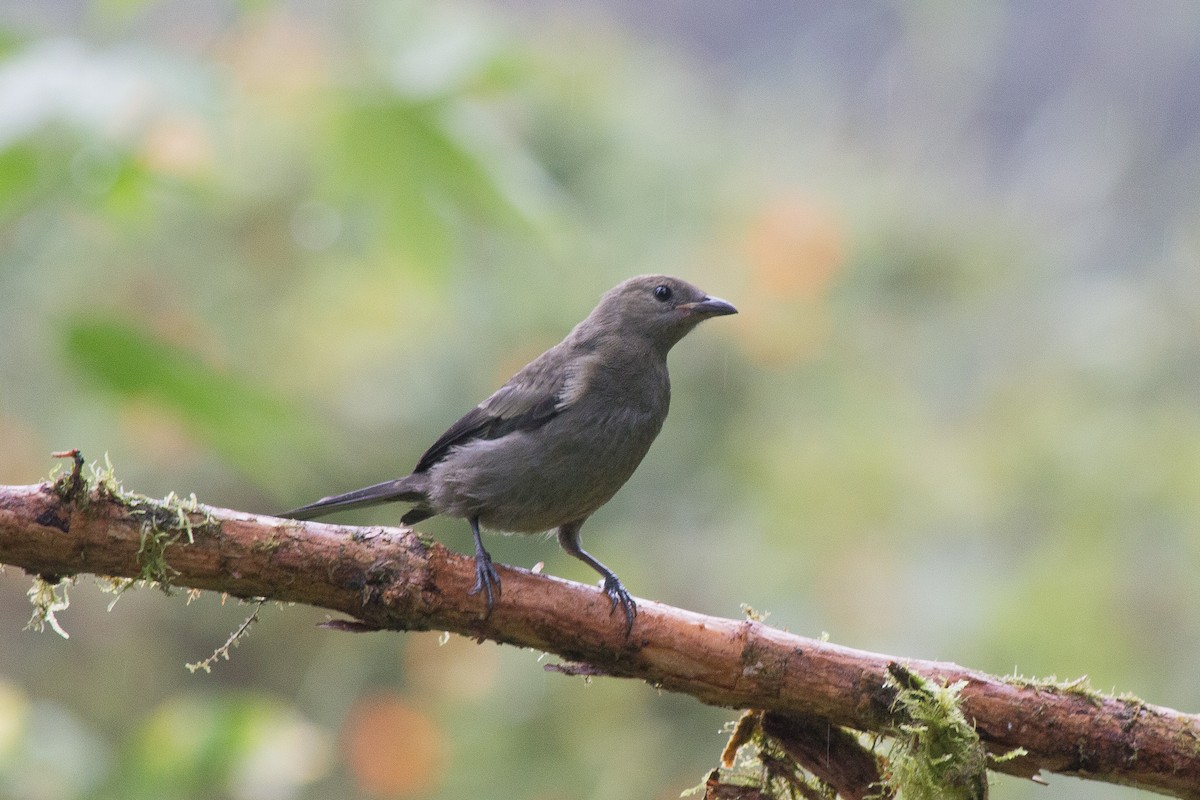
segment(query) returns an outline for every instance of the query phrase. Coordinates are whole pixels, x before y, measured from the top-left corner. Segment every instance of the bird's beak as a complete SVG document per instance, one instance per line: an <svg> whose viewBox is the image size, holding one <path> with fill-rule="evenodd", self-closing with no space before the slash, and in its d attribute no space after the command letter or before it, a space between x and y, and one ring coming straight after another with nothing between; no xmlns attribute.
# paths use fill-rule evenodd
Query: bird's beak
<svg viewBox="0 0 1200 800"><path fill-rule="evenodd" d="M716 297L706 296L703 300L691 303L682 304L678 307L685 309L690 312L702 314L708 316L717 316L734 314L738 313L736 308L731 304L726 301Z"/></svg>

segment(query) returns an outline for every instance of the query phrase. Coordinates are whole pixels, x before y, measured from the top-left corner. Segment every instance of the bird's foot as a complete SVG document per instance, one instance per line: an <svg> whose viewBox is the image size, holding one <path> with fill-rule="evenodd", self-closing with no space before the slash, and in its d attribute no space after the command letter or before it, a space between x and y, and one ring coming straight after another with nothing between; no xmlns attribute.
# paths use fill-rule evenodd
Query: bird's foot
<svg viewBox="0 0 1200 800"><path fill-rule="evenodd" d="M494 600L501 594L501 581L493 565L490 555L485 550L476 553L476 582L469 592L472 596L483 592L486 600L486 607L485 620L491 613L494 606Z"/></svg>
<svg viewBox="0 0 1200 800"><path fill-rule="evenodd" d="M610 574L604 577L603 590L610 600L610 615L615 612L619 603L623 611L626 621L626 637L629 638L637 611L636 603L615 574Z"/></svg>

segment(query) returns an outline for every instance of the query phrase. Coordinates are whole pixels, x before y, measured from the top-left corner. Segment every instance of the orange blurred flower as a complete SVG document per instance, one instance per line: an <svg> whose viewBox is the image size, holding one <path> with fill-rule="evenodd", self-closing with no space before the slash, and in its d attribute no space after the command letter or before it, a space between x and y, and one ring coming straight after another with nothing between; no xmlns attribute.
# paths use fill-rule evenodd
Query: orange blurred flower
<svg viewBox="0 0 1200 800"><path fill-rule="evenodd" d="M221 52L223 59L230 67L236 81L249 93L259 98L267 95L273 100L306 96L311 90L325 85L330 70L328 46L318 26L296 15L273 9L256 15L249 15L224 43Z"/></svg>
<svg viewBox="0 0 1200 800"><path fill-rule="evenodd" d="M411 707L404 696L393 693L379 693L362 698L349 713L343 723L341 734L342 748L348 770L360 789L375 796L398 797L420 794L435 789L440 780L444 761L444 747L440 730L429 716Z"/></svg>
<svg viewBox="0 0 1200 800"><path fill-rule="evenodd" d="M214 148L210 133L201 118L181 114L159 116L148 126L141 141L139 154L144 164L153 171L180 177L196 177L205 174L215 162Z"/></svg>
<svg viewBox="0 0 1200 800"><path fill-rule="evenodd" d="M826 300L834 279L847 260L847 244L841 221L836 214L818 201L801 194L790 194L768 201L749 221L742 241L743 257L749 268L750 283L744 294L739 294L737 304L744 314L737 331L749 356L761 364L790 364L800 359L810 358L821 349L830 332Z"/></svg>
<svg viewBox="0 0 1200 800"><path fill-rule="evenodd" d="M840 222L832 212L812 199L801 195L793 195L775 199L766 205L750 223L745 240L745 255L760 288L780 299L791 298L812 299L824 294L846 257L845 239Z"/></svg>

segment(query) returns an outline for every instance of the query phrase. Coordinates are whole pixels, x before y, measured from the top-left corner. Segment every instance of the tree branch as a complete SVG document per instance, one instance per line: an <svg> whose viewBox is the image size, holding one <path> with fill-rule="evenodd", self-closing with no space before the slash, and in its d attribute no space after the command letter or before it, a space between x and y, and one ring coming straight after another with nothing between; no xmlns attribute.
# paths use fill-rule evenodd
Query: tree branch
<svg viewBox="0 0 1200 800"><path fill-rule="evenodd" d="M1001 756L1022 748L1026 754L988 763L988 768L1032 779L1041 770L1133 786L1183 798L1200 800L1200 717L1130 699L1102 695L1078 686L1003 679L946 662L894 658L797 636L753 621L715 618L641 599L632 635L626 640L623 619L610 614L609 601L599 589L500 565L504 592L489 619L482 619L482 601L467 594L475 577L474 562L406 529L299 522L204 506L125 495L103 482L90 489L67 477L53 484L0 487L0 562L46 577L86 574L168 581L174 585L318 606L352 616L353 626L395 630L443 630L554 653L597 674L640 679L656 687L688 694L709 705L765 710L764 736L781 736L785 751L803 763L815 730L843 728L892 735L909 720L895 702L903 688L888 673L918 676L940 687L958 683L956 703L988 752ZM851 751L854 743L839 734L835 739Z"/></svg>

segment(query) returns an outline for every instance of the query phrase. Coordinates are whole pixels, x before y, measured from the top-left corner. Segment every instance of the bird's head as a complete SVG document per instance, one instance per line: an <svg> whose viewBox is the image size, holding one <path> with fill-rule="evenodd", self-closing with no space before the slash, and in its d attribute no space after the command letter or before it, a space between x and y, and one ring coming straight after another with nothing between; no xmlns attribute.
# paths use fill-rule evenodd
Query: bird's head
<svg viewBox="0 0 1200 800"><path fill-rule="evenodd" d="M647 339L664 354L699 323L711 317L738 313L736 308L722 299L710 296L696 286L677 278L661 275L643 275L626 280L606 293L581 327L590 327L592 332L604 335L638 336Z"/></svg>

